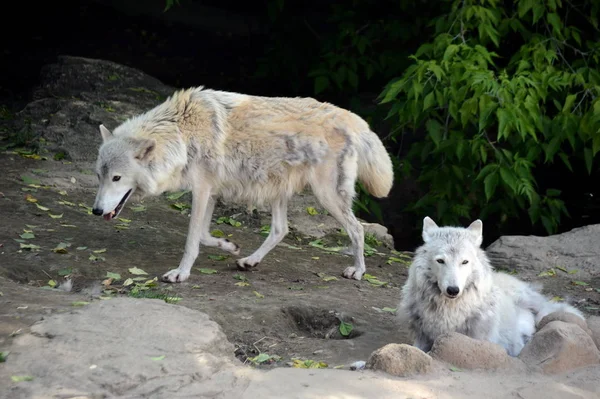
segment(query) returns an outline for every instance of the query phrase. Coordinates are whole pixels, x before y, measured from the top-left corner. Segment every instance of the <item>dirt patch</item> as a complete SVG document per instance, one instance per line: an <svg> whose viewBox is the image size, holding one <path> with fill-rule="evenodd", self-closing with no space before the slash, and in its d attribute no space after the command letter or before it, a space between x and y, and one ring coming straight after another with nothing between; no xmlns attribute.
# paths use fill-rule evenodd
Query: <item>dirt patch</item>
<svg viewBox="0 0 600 399"><path fill-rule="evenodd" d="M246 363L261 353L282 357L277 361L263 363L260 367L285 366L294 358L322 361L332 367L366 359L375 350L389 343L411 343L407 328L396 321L393 311L399 301L399 290L407 276L408 259L372 242L374 248L366 256L367 272L376 279L357 281L341 278L343 269L352 263L352 258L342 253L348 238L342 234L330 233L318 239L302 234L295 226L294 218L290 217L292 232L253 272L238 272L234 257L213 248L204 249L196 262L189 280L181 284L151 283L149 289L141 289L132 295L131 288L152 279L177 266L183 251L188 221L189 193L176 198L166 196L128 205L113 224L91 214L96 184L92 163L29 159L15 154L0 154L0 219L3 227L0 231L0 276L19 283L26 291L1 288L2 342L8 345L12 331L23 329L46 314L71 307L74 301L96 301L100 298L125 295L162 299L206 313L222 327L229 340L234 344L237 358ZM211 229L218 230L242 247L240 257L247 256L263 241L271 218L267 213L254 211L249 213L245 207L218 204ZM582 278L583 285L571 284L577 275L558 275L535 279L544 283L547 294L571 298L586 314L600 314L600 281ZM308 195L296 198L290 206L298 216L311 204L319 213L314 220L330 218ZM55 291L67 281L66 277L71 280L71 293L54 292L62 299L44 310L44 299L49 290ZM345 336L340 333L341 322L352 324L352 330ZM107 285L101 283L116 274L120 278ZM126 287L122 287L127 279L142 279ZM17 310L21 303L31 304L29 308ZM134 267L148 274L133 274Z"/></svg>

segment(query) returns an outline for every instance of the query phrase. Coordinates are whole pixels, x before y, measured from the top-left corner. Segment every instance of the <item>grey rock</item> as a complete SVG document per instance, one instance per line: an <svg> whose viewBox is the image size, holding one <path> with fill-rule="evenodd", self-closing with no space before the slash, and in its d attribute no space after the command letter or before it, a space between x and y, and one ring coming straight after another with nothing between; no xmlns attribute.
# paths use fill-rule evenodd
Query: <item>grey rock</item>
<svg viewBox="0 0 600 399"><path fill-rule="evenodd" d="M488 247L486 251L494 266L528 272L533 275L553 267L560 266L569 270L578 269L578 278L591 278L600 276L600 224L596 224L574 229L564 233L546 237L530 236L502 236Z"/></svg>
<svg viewBox="0 0 600 399"><path fill-rule="evenodd" d="M366 369L380 370L392 375L403 377L419 374L427 373L432 368L432 360L430 356L419 349L413 346L405 344L388 344L383 347L378 349L372 353L366 363Z"/></svg>
<svg viewBox="0 0 600 399"><path fill-rule="evenodd" d="M548 374L562 373L587 366L600 364L600 352L591 337L578 325L561 321L552 321L539 330L525 346L518 357L529 366L538 367L544 372Z"/></svg>

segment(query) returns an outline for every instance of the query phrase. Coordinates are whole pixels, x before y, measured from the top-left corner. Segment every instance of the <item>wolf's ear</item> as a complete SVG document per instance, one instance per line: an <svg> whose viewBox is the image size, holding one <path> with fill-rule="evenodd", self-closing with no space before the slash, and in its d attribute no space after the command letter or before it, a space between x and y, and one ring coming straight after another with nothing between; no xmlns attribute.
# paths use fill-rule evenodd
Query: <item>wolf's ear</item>
<svg viewBox="0 0 600 399"><path fill-rule="evenodd" d="M482 234L483 224L481 220L477 219L470 224L467 229L468 230L470 231L474 238L476 245L479 246L481 245L483 239Z"/></svg>
<svg viewBox="0 0 600 399"><path fill-rule="evenodd" d="M156 147L156 141L153 139L133 139L134 147L134 157L140 161L145 162L149 160Z"/></svg>
<svg viewBox="0 0 600 399"><path fill-rule="evenodd" d="M438 226L430 217L426 216L423 220L423 226L422 237L424 242L428 242L431 238L430 234L431 234L433 230L438 228Z"/></svg>
<svg viewBox="0 0 600 399"><path fill-rule="evenodd" d="M102 123L99 127L100 132L104 142L108 141L109 139L113 137L113 135L110 131L110 130L106 128Z"/></svg>

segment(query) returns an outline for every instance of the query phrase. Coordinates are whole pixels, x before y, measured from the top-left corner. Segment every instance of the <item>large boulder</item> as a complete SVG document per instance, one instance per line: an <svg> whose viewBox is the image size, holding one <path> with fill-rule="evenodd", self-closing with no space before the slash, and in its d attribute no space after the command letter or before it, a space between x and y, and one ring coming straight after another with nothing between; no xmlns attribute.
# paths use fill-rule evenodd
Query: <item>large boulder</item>
<svg viewBox="0 0 600 399"><path fill-rule="evenodd" d="M240 386L239 376L234 375L235 362L233 345L229 342L218 324L209 319L206 314L159 300L138 300L127 298L114 298L110 300L97 302L69 312L55 315L34 325L31 332L16 338L4 370L0 369L1 396L14 399L36 397L35 393L44 392L44 397L188 397L193 391L195 397L236 396L231 392ZM18 381L9 382L12 376L30 376L31 381L22 382Z"/></svg>
<svg viewBox="0 0 600 399"><path fill-rule="evenodd" d="M383 347L378 349L371 354L366 364L366 368L370 369L383 371L389 374L402 377L426 373L431 370L432 362L432 358L421 350L413 346L405 344L388 344Z"/></svg>
<svg viewBox="0 0 600 399"><path fill-rule="evenodd" d="M16 115L14 129L45 140L44 146L52 154L61 153L68 159L75 161L94 161L101 141L98 125L103 124L111 130L129 117L146 111L161 102L175 90L138 70L109 61L68 56L60 56L56 63L44 66L41 71L39 85L33 94L34 100Z"/></svg>
<svg viewBox="0 0 600 399"><path fill-rule="evenodd" d="M589 329L591 333L591 335L598 349L600 349L600 316L590 316L587 320L587 324Z"/></svg>
<svg viewBox="0 0 600 399"><path fill-rule="evenodd" d="M440 335L435 341L429 353L433 359L442 361L462 369L496 370L499 369L525 369L524 365L517 359L508 355L505 349L499 345L487 341L477 340L459 333L453 332Z"/></svg>
<svg viewBox="0 0 600 399"><path fill-rule="evenodd" d="M550 323L554 321L561 321L567 323L576 324L589 335L593 338L593 334L588 326L587 321L583 319L570 312L561 311L557 312L554 312L547 315L540 320L536 327L538 331L544 328L543 327Z"/></svg>
<svg viewBox="0 0 600 399"><path fill-rule="evenodd" d="M530 236L502 236L488 247L486 251L493 265L504 268L516 269L522 272L536 275L550 268L559 266L569 270L578 269L578 278L591 278L600 276L600 247L599 243L600 231L600 224L596 224L574 229L564 233L546 237Z"/></svg>
<svg viewBox="0 0 600 399"><path fill-rule="evenodd" d="M535 368L539 367L542 371L548 374L562 373L582 367L600 364L600 352L592 339L579 325L560 321L551 321L536 333L519 354L519 358L529 366Z"/></svg>

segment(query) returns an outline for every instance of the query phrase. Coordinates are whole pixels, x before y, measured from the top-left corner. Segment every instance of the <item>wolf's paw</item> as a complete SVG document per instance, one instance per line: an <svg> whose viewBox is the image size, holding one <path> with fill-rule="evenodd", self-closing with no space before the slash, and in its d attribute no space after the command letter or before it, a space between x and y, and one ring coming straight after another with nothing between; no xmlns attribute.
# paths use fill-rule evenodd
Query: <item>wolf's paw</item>
<svg viewBox="0 0 600 399"><path fill-rule="evenodd" d="M252 257L248 257L240 259L236 260L237 265L237 269L241 271L247 271L259 265L260 262L254 260L250 258Z"/></svg>
<svg viewBox="0 0 600 399"><path fill-rule="evenodd" d="M355 267L353 266L351 267L347 267L342 274L343 277L350 279L361 280L362 277L365 272L365 270L359 270Z"/></svg>
<svg viewBox="0 0 600 399"><path fill-rule="evenodd" d="M161 278L162 281L171 283L182 282L188 279L190 272L183 272L179 269L173 269L163 275Z"/></svg>
<svg viewBox="0 0 600 399"><path fill-rule="evenodd" d="M219 242L218 246L223 250L230 253L235 255L239 255L240 253L240 246L237 244L225 238L224 238L219 241Z"/></svg>

